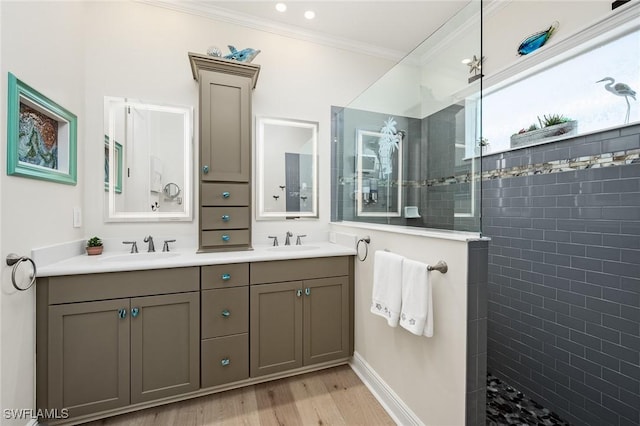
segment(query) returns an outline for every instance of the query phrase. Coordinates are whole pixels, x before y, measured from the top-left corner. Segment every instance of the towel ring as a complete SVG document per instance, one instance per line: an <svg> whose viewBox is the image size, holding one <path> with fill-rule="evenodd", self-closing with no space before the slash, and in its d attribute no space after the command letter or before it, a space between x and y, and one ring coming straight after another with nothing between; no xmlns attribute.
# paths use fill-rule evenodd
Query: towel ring
<svg viewBox="0 0 640 426"><path fill-rule="evenodd" d="M364 237L359 239L356 246L357 256L359 261L365 261L368 255L368 247L371 240L369 235ZM365 242L365 253L363 258L360 258L360 252L359 248L361 243Z"/></svg>
<svg viewBox="0 0 640 426"><path fill-rule="evenodd" d="M8 266L13 266L12 271L11 277L12 283L15 288L20 291L25 291L32 287L36 280L37 270L35 262L31 258L24 256L20 256L14 253L10 253L6 258L6 262ZM23 288L17 285L15 276L19 265L24 261L29 261L33 268L33 272L31 280L28 286Z"/></svg>

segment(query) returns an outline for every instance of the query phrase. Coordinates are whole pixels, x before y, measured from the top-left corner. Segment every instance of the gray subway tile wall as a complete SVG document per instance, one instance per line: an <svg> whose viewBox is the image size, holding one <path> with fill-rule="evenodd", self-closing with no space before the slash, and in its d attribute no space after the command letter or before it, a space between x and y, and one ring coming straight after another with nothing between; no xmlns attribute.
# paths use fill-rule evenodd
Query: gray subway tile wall
<svg viewBox="0 0 640 426"><path fill-rule="evenodd" d="M490 237L488 275L488 370L575 425L640 425L640 162L637 158L640 151L640 125L636 125L548 144L483 157L482 208L483 235Z"/></svg>

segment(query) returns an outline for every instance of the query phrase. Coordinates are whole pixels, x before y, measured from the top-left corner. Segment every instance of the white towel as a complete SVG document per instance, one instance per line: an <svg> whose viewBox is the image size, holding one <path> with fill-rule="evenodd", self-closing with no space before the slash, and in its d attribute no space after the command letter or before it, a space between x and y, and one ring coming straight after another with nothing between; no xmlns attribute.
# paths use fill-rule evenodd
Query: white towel
<svg viewBox="0 0 640 426"><path fill-rule="evenodd" d="M405 259L403 263L402 278L402 306L400 318L400 325L412 333L420 336L433 337L433 314L432 289L426 264L409 259Z"/></svg>
<svg viewBox="0 0 640 426"><path fill-rule="evenodd" d="M387 319L389 326L394 327L398 325L401 307L402 289L402 268L404 257L389 252L381 251L376 251L374 261L373 294L371 308L371 312Z"/></svg>

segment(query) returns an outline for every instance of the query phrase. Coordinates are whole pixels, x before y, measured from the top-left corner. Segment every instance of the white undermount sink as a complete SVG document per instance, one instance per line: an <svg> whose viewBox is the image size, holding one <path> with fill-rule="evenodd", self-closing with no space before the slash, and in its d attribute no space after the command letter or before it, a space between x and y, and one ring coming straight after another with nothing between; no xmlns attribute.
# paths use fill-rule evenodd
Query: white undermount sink
<svg viewBox="0 0 640 426"><path fill-rule="evenodd" d="M273 251L289 251L293 252L302 251L312 250L317 248L316 246L308 245L291 245L287 246L283 245L284 246L275 246L268 248L268 250Z"/></svg>
<svg viewBox="0 0 640 426"><path fill-rule="evenodd" d="M180 255L180 253L172 252L147 252L145 253L135 253L107 256L101 259L101 261L108 262L126 262L147 261L160 260L175 257Z"/></svg>

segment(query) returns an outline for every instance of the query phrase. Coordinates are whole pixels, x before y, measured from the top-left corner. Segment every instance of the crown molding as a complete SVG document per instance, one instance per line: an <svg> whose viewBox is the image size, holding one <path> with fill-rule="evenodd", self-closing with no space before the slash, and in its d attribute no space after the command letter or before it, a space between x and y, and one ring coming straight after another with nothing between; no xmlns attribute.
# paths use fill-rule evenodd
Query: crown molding
<svg viewBox="0 0 640 426"><path fill-rule="evenodd" d="M253 29L326 46L350 51L390 60L397 62L407 54L397 50L384 48L366 43L354 41L344 38L331 36L321 33L276 23L271 21L258 19L249 15L214 6L205 2L191 2L172 0L135 0L136 2L150 5L198 16Z"/></svg>

